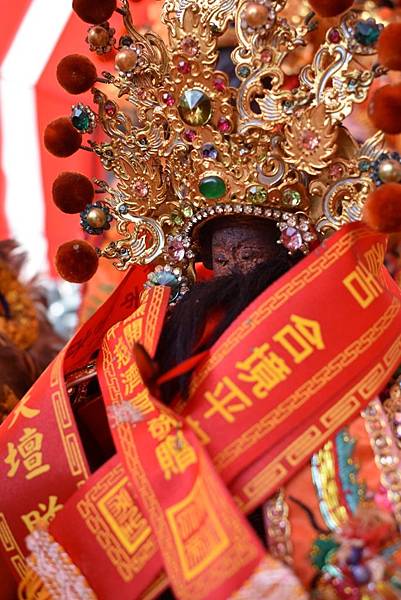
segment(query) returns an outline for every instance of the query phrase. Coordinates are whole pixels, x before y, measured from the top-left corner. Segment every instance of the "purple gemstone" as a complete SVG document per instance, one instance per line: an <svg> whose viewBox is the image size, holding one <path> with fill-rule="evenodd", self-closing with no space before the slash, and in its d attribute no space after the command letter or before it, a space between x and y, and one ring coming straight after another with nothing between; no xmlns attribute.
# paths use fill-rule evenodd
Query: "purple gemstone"
<svg viewBox="0 0 401 600"><path fill-rule="evenodd" d="M107 116L111 117L115 115L116 113L116 109L114 104L110 101L106 101L104 108L107 115Z"/></svg>
<svg viewBox="0 0 401 600"><path fill-rule="evenodd" d="M328 34L328 40L332 43L339 43L341 39L341 37L340 33L337 29L333 28L335 29L331 29Z"/></svg>
<svg viewBox="0 0 401 600"><path fill-rule="evenodd" d="M288 227L282 231L280 239L282 243L288 250L295 251L299 250L303 244L302 236L298 230L292 227Z"/></svg>

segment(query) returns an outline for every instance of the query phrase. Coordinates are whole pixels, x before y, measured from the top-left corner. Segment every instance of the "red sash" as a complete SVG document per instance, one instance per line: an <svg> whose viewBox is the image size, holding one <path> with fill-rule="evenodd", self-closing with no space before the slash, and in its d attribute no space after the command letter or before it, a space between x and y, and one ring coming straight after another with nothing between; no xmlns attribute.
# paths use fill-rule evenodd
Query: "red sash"
<svg viewBox="0 0 401 600"><path fill-rule="evenodd" d="M208 362L201 366L193 378L190 401L180 415L168 412L151 399L138 378L132 361L124 365L122 342L142 340L150 353L154 351L165 310L165 294L161 289L158 310L154 303L146 316L143 309L112 329L104 340L102 363L97 366L106 403L113 407L109 415L125 478L131 485L132 497L145 515L161 550L162 560L149 552L147 565L137 571L130 590L144 590L152 573L157 590L162 585L158 575L163 564L178 596L200 598L225 597L241 584L261 558L260 547L236 510L223 485L223 481L243 510L249 510L295 473L324 441L360 411L383 385L401 361L400 320L400 293L381 268L386 240L359 224L353 224L343 229L262 294L232 325L213 348ZM52 531L97 591L96 584L92 582L87 557L104 551L103 567L109 566L107 577L119 588L122 578L112 560L112 552L99 542L105 535L93 534L90 515L83 512L77 524L88 547L91 539L93 552L80 553L78 540L71 545L58 524L71 522L61 510L53 520ZM216 490L231 519L232 531L209 490ZM81 491L89 492L98 482L99 472L69 501L78 505ZM155 437L153 422L161 418L167 420L164 438ZM215 551L212 562L203 561L202 548L213 542ZM112 524L106 520L106 530L120 531L123 525L116 519ZM229 556L234 569L221 571L225 556ZM238 553L242 537L252 549ZM103 467L102 474L113 472L117 464L111 463ZM19 514L9 501L7 514ZM203 572L204 589L200 590L197 581ZM193 431L206 447L207 455L194 437ZM14 536L14 520L7 518L8 525ZM210 507L206 515L199 517L202 506ZM136 549L131 558L138 565ZM78 333L74 343L79 344L82 338ZM126 412L127 402L134 410ZM200 525L192 531L191 522ZM108 322L116 319L116 310Z"/></svg>

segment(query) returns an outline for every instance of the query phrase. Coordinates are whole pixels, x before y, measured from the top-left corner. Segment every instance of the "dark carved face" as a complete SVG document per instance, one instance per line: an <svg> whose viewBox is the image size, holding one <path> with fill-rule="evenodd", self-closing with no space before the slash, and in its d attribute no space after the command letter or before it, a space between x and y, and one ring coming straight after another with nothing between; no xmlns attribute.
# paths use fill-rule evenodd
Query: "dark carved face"
<svg viewBox="0 0 401 600"><path fill-rule="evenodd" d="M237 226L229 226L218 229L213 232L212 243L212 263L214 274L217 277L228 275L236 271L246 273L255 268L258 264L266 262L270 259L277 256L282 253L283 249L277 244L277 236L272 234L269 228L253 227L251 223L248 224L242 223Z"/></svg>

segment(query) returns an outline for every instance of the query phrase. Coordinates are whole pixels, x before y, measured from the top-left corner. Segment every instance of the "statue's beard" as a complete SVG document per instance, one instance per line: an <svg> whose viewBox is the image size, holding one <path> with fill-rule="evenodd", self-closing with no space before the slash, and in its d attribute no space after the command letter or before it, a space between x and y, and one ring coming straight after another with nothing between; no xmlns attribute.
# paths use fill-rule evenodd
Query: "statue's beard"
<svg viewBox="0 0 401 600"><path fill-rule="evenodd" d="M165 373L190 357L211 347L242 311L270 285L283 275L298 261L294 258L279 256L259 265L253 270L245 274L233 271L230 275L195 284L191 290L173 309L167 321L164 326L157 350L156 359L160 369L160 373ZM191 372L189 372L163 385L161 391L161 398L167 404L171 403L173 399L179 395L183 398L187 399ZM217 314L216 326L205 342L203 339L206 322L210 319L215 320Z"/></svg>

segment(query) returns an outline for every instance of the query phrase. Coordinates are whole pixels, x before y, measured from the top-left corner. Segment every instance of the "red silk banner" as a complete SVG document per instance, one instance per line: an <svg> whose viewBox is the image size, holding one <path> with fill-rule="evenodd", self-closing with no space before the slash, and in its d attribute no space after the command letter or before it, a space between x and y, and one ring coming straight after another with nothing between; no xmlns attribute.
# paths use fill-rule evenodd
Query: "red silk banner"
<svg viewBox="0 0 401 600"><path fill-rule="evenodd" d="M133 283L129 275L111 299L77 335L67 352L64 369L77 368L90 359L108 330L103 349L103 366L99 366L99 375L120 460L134 494L133 500L145 516L163 552L153 564L155 590L165 585L159 575L164 563L178 597L199 597L188 577L192 570L183 561L187 551L186 544L172 533L173 516L169 519L164 515L196 489L195 500L204 493L196 487L199 476L206 488L215 489L233 519L241 519L223 485L227 486L243 512L265 499L295 473L322 444L364 407L384 384L401 361L400 324L400 292L382 268L385 239L360 224L353 224L344 228L263 293L232 325L212 349L208 360L193 375L190 401L181 413L169 411L155 402L143 386L128 344L140 340L153 356L165 314L167 292L161 288L156 289L151 305L142 305L137 313L111 329L111 324L132 314L126 298ZM0 511L6 506L8 530L2 540L5 548L16 527L18 544L24 544L18 527L21 511L9 491L0 499ZM143 590L147 584L153 555L131 580L132 589ZM159 417L167 418L167 438L159 440L153 436L148 424ZM77 539L67 550L85 575L89 570ZM7 441L17 446L18 430L7 438L0 429L1 469L7 456ZM36 507L38 496L29 496L32 485L21 477L20 488L29 499L31 511ZM43 389L34 385L27 407L41 406ZM182 474L174 459L180 449L190 462ZM55 533L68 526L55 526L64 519L74 527L67 514L75 514L58 511L54 521ZM124 524L113 515L114 521L104 519L106 530L124 530ZM104 548L107 555L102 563L108 578L117 569ZM250 559L243 571L237 566L238 579L227 580L237 586L252 563ZM97 474L84 485L86 494L98 483ZM59 480L44 485L41 491L58 490ZM219 585L213 579L215 588L200 592L212 597ZM91 536L92 543L99 545L93 552L101 552L99 537ZM79 492L73 495L77 505L82 499ZM204 447L193 437L194 432ZM351 314L352 326L347 327Z"/></svg>
<svg viewBox="0 0 401 600"><path fill-rule="evenodd" d="M98 366L98 374L105 402L114 418L113 434L117 450L123 462L139 503L154 532L170 582L177 596L183 599L212 599L227 598L242 586L253 573L264 557L264 551L258 539L234 504L230 495L216 474L209 459L193 432L168 410L153 399L141 381L135 363L124 363L128 341L133 334L143 344L152 357L155 353L165 311L170 294L166 288L157 288L146 294L147 299L133 315L110 330L105 338ZM132 414L132 421L125 415L119 418L119 411L123 402L129 402L138 415Z"/></svg>
<svg viewBox="0 0 401 600"><path fill-rule="evenodd" d="M64 384L64 375L62 367L64 353L63 351L42 375L33 388L19 403L0 428L0 473L1 483L0 506L0 547L6 561L17 579L21 578L25 573L26 567L25 560L26 550L24 540L42 521L49 522L62 509L65 502L90 475Z"/></svg>
<svg viewBox="0 0 401 600"><path fill-rule="evenodd" d="M157 543L151 528L138 507L132 486L119 456L115 455L92 476L69 500L61 513L50 523L50 533L61 545L86 578L98 598L105 599L132 600L152 591L158 593L166 587L167 581L162 569L162 562Z"/></svg>
<svg viewBox="0 0 401 600"><path fill-rule="evenodd" d="M210 351L210 357L195 373L192 379L191 397L181 413L198 432L223 480L232 490L238 502L246 512L264 500L294 474L325 441L362 410L387 381L401 361L401 293L382 265L387 239L358 223L345 227L263 293L244 312L230 327Z"/></svg>
<svg viewBox="0 0 401 600"><path fill-rule="evenodd" d="M51 521L60 511L67 500L90 475L64 381L65 374L89 363L108 329L117 321L126 317L137 307L142 286L138 286L138 270L133 268L109 299L79 331L43 374L0 427L0 477L2 481L0 499L0 552L16 578L20 580L26 569L25 559L26 553L25 538L39 521ZM142 268L139 273L142 280Z"/></svg>

